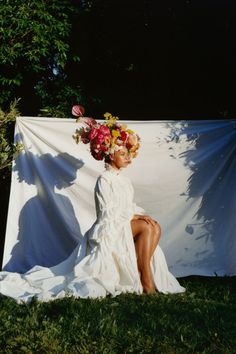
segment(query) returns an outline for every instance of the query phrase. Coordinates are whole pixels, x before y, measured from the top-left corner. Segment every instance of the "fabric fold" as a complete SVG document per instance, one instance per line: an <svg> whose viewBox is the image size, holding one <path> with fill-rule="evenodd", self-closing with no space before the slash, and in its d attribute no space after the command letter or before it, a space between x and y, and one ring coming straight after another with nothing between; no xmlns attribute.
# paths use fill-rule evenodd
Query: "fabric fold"
<svg viewBox="0 0 236 354"><path fill-rule="evenodd" d="M141 294L143 291L138 270L134 242L131 227L131 223L134 213L144 211L133 202L133 188L129 179L110 170L103 173L98 179L95 189L95 200L97 215L96 221L86 233L83 240L66 260L51 268L36 266L24 274L5 272L0 272L0 292L4 295L9 296L20 302L28 302L34 297L41 301L48 301L66 296L74 296L80 298L92 298L103 297L107 295L116 296L122 293L132 293ZM169 272L164 255L159 245L152 258L151 264L155 285L159 292L166 293L178 293L186 291L180 285L175 277Z"/></svg>

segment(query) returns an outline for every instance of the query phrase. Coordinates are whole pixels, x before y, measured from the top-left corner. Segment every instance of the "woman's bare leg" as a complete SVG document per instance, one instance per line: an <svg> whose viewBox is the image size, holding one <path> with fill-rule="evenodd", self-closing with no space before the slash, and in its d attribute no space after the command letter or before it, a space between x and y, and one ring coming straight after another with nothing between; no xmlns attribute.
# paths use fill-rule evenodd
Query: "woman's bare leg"
<svg viewBox="0 0 236 354"><path fill-rule="evenodd" d="M151 293L155 292L155 286L153 280L150 263L151 259L159 240L160 236L160 228L158 224L154 226L148 223L143 220L137 220L135 219L131 221L131 226L135 244L137 258L138 268L140 272L141 282L143 286L144 292Z"/></svg>

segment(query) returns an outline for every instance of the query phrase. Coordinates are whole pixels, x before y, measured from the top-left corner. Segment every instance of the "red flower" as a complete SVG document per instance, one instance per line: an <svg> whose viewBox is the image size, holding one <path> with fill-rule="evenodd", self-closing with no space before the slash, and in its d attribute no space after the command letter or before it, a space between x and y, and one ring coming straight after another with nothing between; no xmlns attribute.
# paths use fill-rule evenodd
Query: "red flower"
<svg viewBox="0 0 236 354"><path fill-rule="evenodd" d="M100 150L104 152L108 150L108 147L107 146L102 144L100 147Z"/></svg>
<svg viewBox="0 0 236 354"><path fill-rule="evenodd" d="M88 136L88 133L87 132L83 132L81 135L81 141L86 144L90 142L90 140Z"/></svg>
<svg viewBox="0 0 236 354"><path fill-rule="evenodd" d="M101 125L99 129L99 133L103 134L104 135L110 135L110 128L109 130L108 126L104 125Z"/></svg>
<svg viewBox="0 0 236 354"><path fill-rule="evenodd" d="M104 135L99 133L96 138L97 143L99 144L103 143L103 142L105 138L105 136Z"/></svg>
<svg viewBox="0 0 236 354"><path fill-rule="evenodd" d="M88 136L89 139L92 140L96 138L98 134L98 129L94 128L92 128L89 133Z"/></svg>
<svg viewBox="0 0 236 354"><path fill-rule="evenodd" d="M96 152L93 150L91 150L91 153L93 157L97 160L103 160L103 155L101 151L97 152Z"/></svg>
<svg viewBox="0 0 236 354"><path fill-rule="evenodd" d="M122 131L121 130L120 135L121 140L125 142L126 141L128 137L128 133L124 132L126 131Z"/></svg>

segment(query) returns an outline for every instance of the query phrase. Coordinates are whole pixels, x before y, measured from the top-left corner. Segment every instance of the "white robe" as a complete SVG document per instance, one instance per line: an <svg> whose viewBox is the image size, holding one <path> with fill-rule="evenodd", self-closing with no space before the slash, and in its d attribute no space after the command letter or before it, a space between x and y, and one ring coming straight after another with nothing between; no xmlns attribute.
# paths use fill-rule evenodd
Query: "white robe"
<svg viewBox="0 0 236 354"><path fill-rule="evenodd" d="M141 294L143 291L138 270L135 249L130 222L134 214L140 214L145 211L133 202L133 188L128 178L113 169L108 169L98 178L95 189L95 197L97 220L84 236L83 240L66 260L51 268L36 266L24 274L14 273L4 271L0 272L0 293L13 298L19 302L29 302L34 296L41 301L47 301L72 295L76 297L88 298L104 297L109 294L113 296L123 293L132 293ZM157 246L151 261L151 265L155 286L160 293L180 293L185 291L168 269L165 258L160 246Z"/></svg>

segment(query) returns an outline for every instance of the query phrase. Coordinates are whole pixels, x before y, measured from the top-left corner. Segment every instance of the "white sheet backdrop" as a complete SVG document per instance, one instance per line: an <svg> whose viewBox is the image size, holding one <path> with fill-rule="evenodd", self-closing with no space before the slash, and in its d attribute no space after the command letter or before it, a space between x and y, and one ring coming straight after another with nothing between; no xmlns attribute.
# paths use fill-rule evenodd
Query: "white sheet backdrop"
<svg viewBox="0 0 236 354"><path fill-rule="evenodd" d="M142 143L139 155L127 169L122 172L130 177L135 188L136 202L161 224L162 230L161 246L166 256L169 268L175 276L202 275L236 275L236 121L232 120L186 121L132 121L127 124L141 135ZM13 167L3 265L5 270L23 273L35 265L52 266L65 259L72 251L86 230L91 226L95 219L95 212L93 192L96 179L104 168L103 163L95 160L90 155L87 145L82 144L76 145L71 136L79 125L74 119L19 117L16 122L15 140L23 142L25 149L15 161Z"/></svg>

